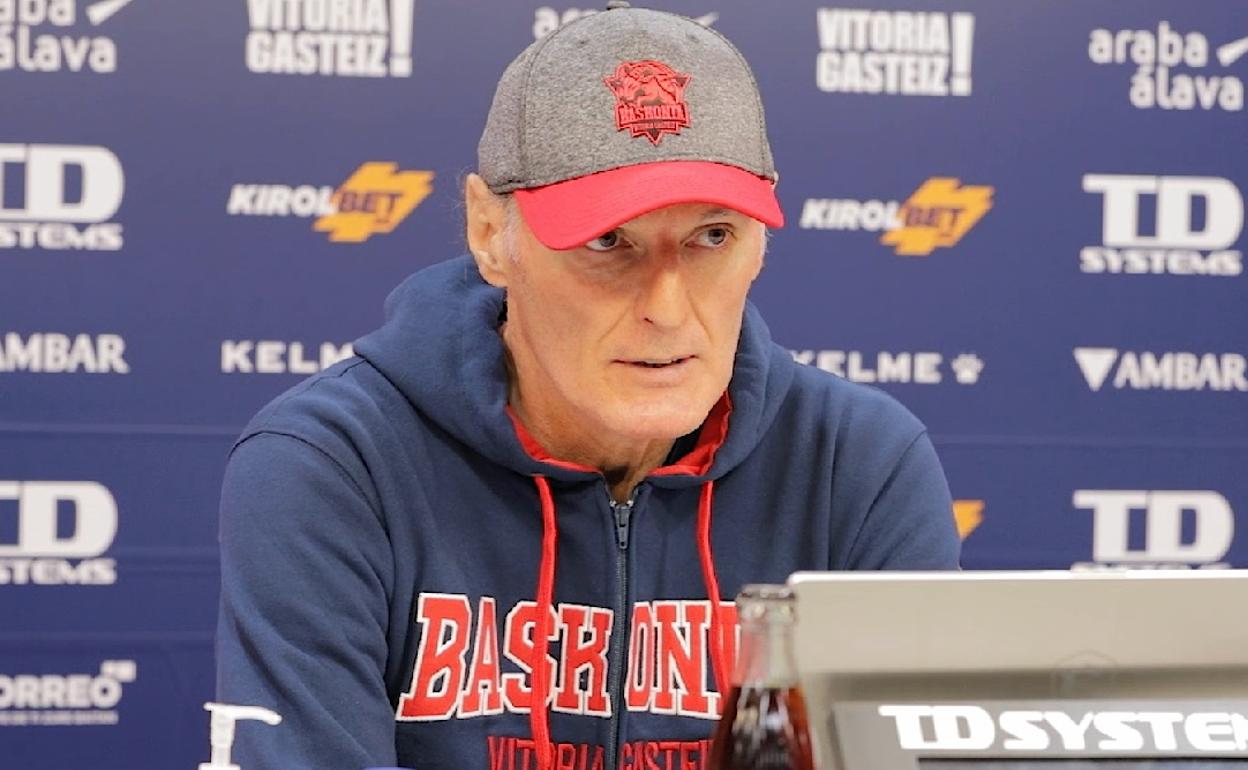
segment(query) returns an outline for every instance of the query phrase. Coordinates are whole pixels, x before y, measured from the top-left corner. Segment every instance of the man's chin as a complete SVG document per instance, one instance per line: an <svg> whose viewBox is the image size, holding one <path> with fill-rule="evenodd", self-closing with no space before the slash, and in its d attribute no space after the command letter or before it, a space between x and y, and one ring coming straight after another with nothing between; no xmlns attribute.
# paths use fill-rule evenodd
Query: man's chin
<svg viewBox="0 0 1248 770"><path fill-rule="evenodd" d="M703 410L691 409L686 405L676 407L660 408L626 409L611 421L610 429L621 437L639 441L673 441L698 429L703 423L713 404Z"/></svg>

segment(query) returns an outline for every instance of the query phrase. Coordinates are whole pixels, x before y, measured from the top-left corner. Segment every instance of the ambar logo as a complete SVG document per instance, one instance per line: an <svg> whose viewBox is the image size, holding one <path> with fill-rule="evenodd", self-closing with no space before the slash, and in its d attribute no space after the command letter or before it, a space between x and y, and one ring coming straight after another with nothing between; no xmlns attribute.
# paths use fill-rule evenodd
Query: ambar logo
<svg viewBox="0 0 1248 770"><path fill-rule="evenodd" d="M1073 349L1074 358L1090 390L1096 392L1105 387L1116 389L1183 391L1248 391L1248 359L1240 353L1215 353L1127 351L1106 347L1082 347Z"/></svg>
<svg viewBox="0 0 1248 770"><path fill-rule="evenodd" d="M317 218L313 226L316 231L327 233L332 242L362 242L374 235L391 233L433 190L434 171L399 171L396 163L372 161L364 163L336 189L328 186L269 184L234 184L226 207L228 215L245 216Z"/></svg>

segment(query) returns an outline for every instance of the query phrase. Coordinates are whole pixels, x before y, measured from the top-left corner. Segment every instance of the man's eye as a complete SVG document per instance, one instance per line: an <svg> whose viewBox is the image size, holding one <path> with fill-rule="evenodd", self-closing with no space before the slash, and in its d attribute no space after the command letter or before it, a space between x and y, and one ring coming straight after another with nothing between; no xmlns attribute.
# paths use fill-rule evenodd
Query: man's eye
<svg viewBox="0 0 1248 770"><path fill-rule="evenodd" d="M700 232L697 237L700 245L712 247L717 247L722 245L727 241L731 234L730 228L722 227L711 227Z"/></svg>
<svg viewBox="0 0 1248 770"><path fill-rule="evenodd" d="M614 248L620 243L621 239L616 231L610 231L590 241L586 244L586 248L595 251L608 251Z"/></svg>

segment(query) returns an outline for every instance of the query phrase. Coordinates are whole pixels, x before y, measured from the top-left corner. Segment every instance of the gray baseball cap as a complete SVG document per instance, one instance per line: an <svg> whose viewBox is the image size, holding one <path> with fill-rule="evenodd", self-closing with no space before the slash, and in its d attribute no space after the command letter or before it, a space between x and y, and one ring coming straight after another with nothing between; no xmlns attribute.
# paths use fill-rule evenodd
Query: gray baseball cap
<svg viewBox="0 0 1248 770"><path fill-rule="evenodd" d="M701 202L729 207L774 227L783 226L783 216L774 192L776 173L767 137L761 99L750 67L725 37L689 18L672 13L629 7L627 2L611 0L606 11L584 16L530 45L507 68L499 82L478 148L478 172L494 193L513 192L527 223L539 240L552 250L577 247L644 213L676 203Z"/></svg>

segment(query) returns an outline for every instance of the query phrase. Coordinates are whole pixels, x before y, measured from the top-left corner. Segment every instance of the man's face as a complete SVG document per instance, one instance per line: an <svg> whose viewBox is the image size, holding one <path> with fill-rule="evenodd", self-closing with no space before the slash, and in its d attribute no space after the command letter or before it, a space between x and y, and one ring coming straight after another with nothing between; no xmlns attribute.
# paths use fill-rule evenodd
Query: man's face
<svg viewBox="0 0 1248 770"><path fill-rule="evenodd" d="M519 392L527 411L554 417L562 428L580 430L605 441L674 439L697 428L726 388L731 376L747 290L762 268L765 233L762 224L742 214L710 204L684 204L667 207L636 218L581 247L561 252L543 247L520 217L514 236L514 258L507 267L508 317L505 335L519 381Z"/></svg>

